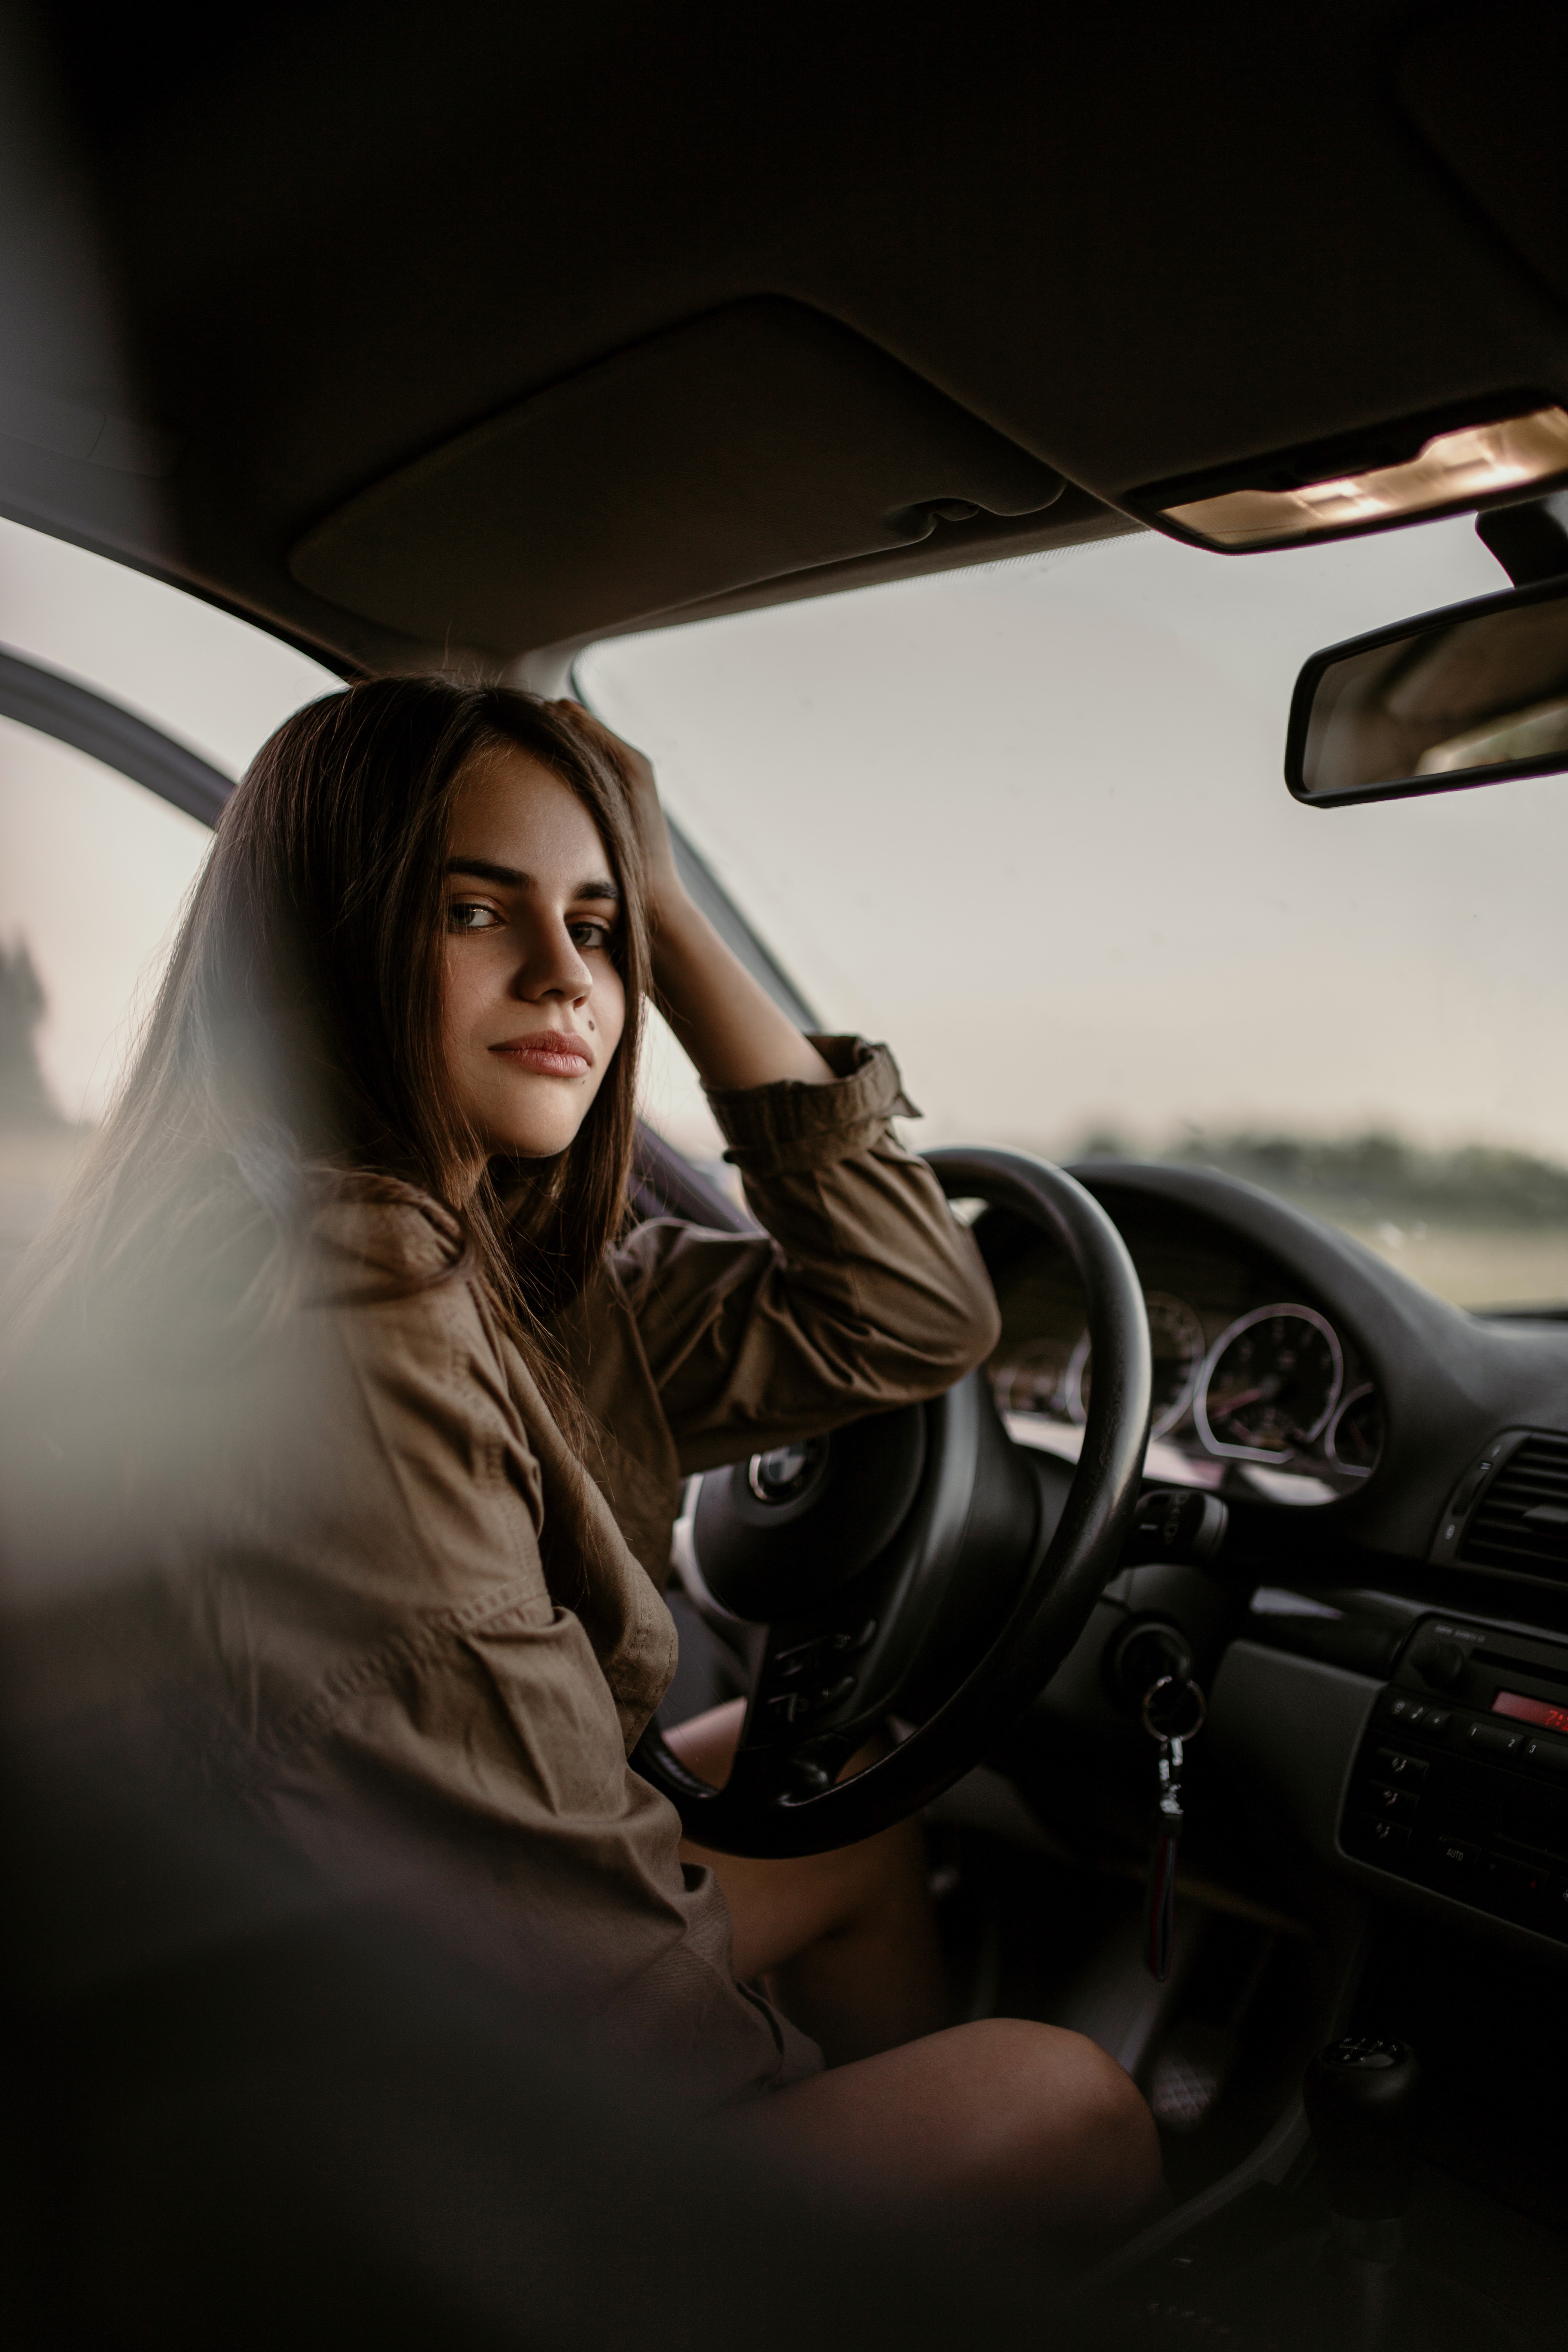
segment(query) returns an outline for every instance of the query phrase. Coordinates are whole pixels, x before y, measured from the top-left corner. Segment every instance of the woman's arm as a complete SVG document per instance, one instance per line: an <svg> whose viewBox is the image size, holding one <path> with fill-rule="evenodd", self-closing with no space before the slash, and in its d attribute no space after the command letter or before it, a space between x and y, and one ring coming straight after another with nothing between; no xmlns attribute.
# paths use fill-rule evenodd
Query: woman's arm
<svg viewBox="0 0 1568 2352"><path fill-rule="evenodd" d="M659 1004L707 1087L716 1091L740 1090L791 1079L813 1085L832 1083L836 1073L742 965L686 892L679 877L650 761L574 702L566 706L574 721L609 752L626 780L645 856L651 954Z"/></svg>

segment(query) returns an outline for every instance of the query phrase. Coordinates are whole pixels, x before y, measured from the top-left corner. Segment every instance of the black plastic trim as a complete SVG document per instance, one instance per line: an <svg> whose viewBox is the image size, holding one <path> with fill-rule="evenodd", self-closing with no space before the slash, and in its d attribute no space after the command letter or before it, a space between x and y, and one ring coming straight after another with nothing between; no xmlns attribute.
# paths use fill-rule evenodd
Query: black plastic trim
<svg viewBox="0 0 1568 2352"><path fill-rule="evenodd" d="M736 956L791 1020L806 1032L819 1032L824 1026L819 1017L755 931L704 859L667 812L667 820L678 870L688 892Z"/></svg>
<svg viewBox="0 0 1568 2352"><path fill-rule="evenodd" d="M142 719L80 683L0 648L0 714L81 751L209 825L215 824L234 787L234 780Z"/></svg>

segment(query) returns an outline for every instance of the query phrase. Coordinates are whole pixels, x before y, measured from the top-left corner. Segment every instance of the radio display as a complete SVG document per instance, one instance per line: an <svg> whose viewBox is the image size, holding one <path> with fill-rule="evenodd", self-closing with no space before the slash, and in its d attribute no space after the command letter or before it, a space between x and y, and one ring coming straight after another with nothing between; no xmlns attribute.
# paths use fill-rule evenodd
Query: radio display
<svg viewBox="0 0 1568 2352"><path fill-rule="evenodd" d="M1568 1707L1504 1690L1497 1693L1492 1702L1492 1712L1568 1736Z"/></svg>

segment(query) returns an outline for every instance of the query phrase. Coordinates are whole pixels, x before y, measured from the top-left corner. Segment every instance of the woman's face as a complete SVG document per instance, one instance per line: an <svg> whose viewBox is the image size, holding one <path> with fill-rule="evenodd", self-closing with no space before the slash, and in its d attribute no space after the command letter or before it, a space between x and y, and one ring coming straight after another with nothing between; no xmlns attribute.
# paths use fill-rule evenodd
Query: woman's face
<svg viewBox="0 0 1568 2352"><path fill-rule="evenodd" d="M507 747L484 755L460 779L455 800L446 876L444 1031L447 1066L459 1103L481 1138L487 1153L544 1159L570 1145L606 1075L625 1025L626 994L613 955L622 911L602 837L588 810L561 781L519 748Z"/></svg>

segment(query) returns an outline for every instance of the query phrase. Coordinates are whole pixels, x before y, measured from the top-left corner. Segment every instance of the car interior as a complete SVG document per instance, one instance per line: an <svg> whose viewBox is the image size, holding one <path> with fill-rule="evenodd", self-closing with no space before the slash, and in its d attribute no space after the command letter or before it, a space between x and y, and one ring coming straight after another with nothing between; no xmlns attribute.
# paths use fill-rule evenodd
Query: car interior
<svg viewBox="0 0 1568 2352"><path fill-rule="evenodd" d="M1300 683L1254 791L1351 865L1363 802L1386 800L1389 838L1436 794L1483 784L1488 803L1568 764L1568 172L1561 130L1568 24L1542 0L1072 11L1005 5L509 8L483 0L93 5L7 12L0 160L0 517L271 641L278 715L339 678L436 670L587 698L619 724L616 681L683 632L745 625L995 567L1164 551L1237 579L1446 530L1487 593L1434 615L1418 596L1300 648ZM994 1282L1003 1335L990 1365L942 1399L689 1482L671 1584L682 1658L662 1724L746 1694L742 1763L717 1796L684 1774L656 1728L637 1759L705 1843L753 1853L810 1852L922 1811L957 2017L1037 2017L1089 2034L1134 2076L1161 2128L1171 2210L1070 2290L1125 2343L1537 2347L1560 2341L1568 2243L1568 1294L1457 1303L1300 1200L1193 1156L1086 1149L1068 1168L961 1134L931 1155ZM5 621L0 718L125 778L198 839L237 773L110 662L37 648ZM752 971L806 1027L823 994L694 826L677 842L688 884ZM728 1171L652 1120L643 1129L633 1212L745 1226ZM763 865L797 820L777 789L734 815ZM837 1779L869 1724L899 1735L883 1764ZM3 1230L16 1249L47 1205L41 1173ZM1119 899L1108 870L1090 911L1109 941Z"/></svg>

